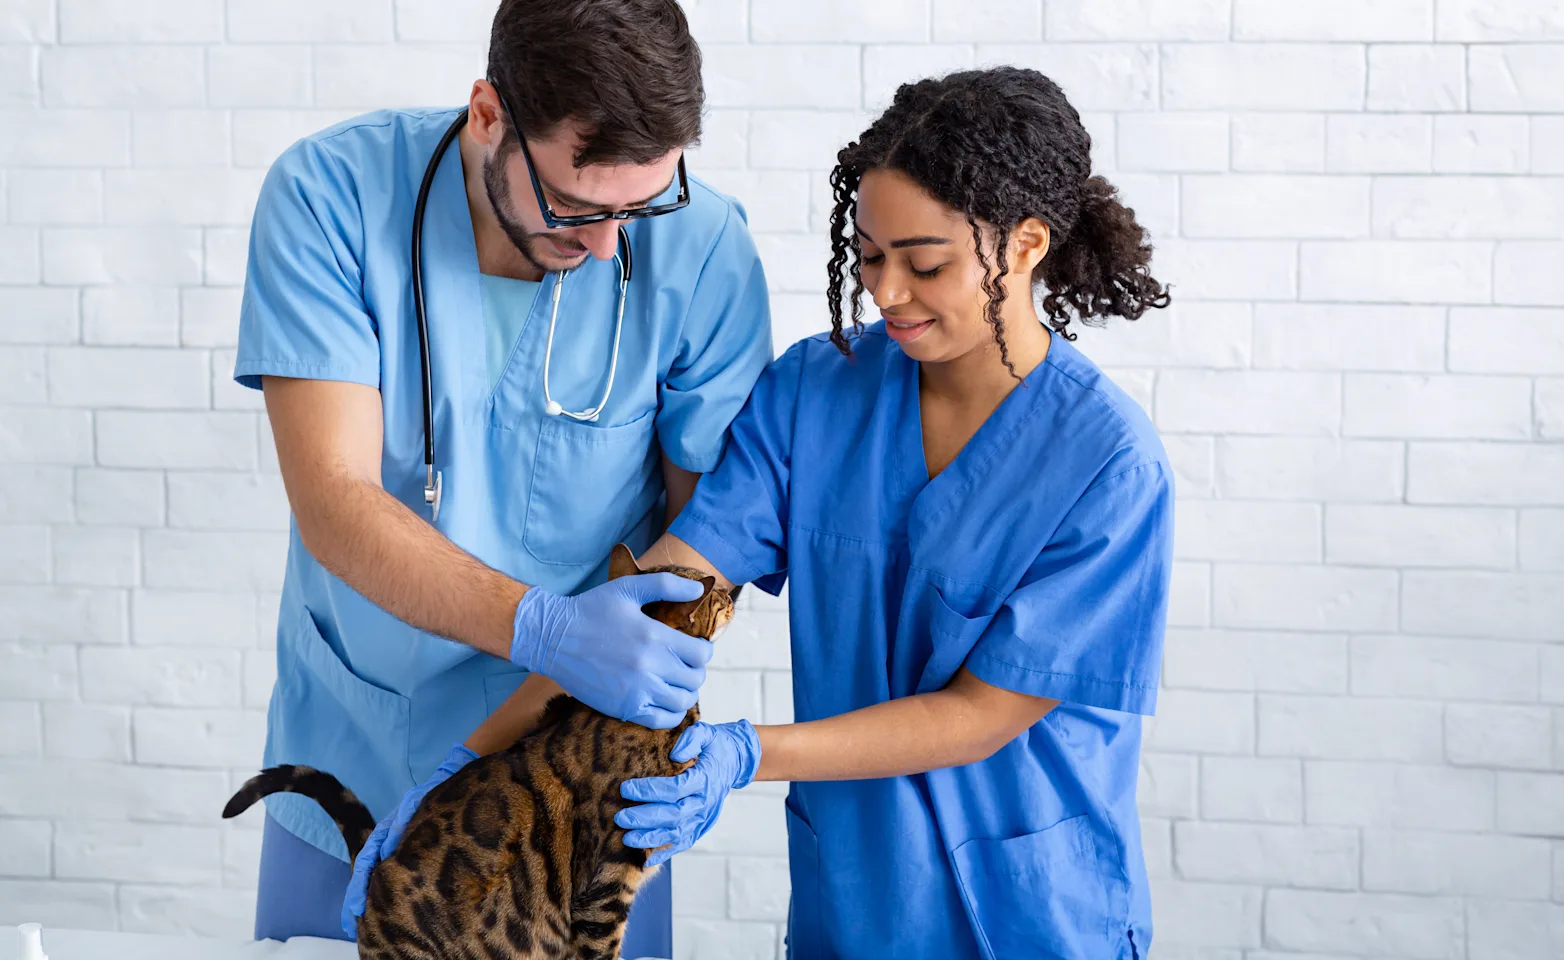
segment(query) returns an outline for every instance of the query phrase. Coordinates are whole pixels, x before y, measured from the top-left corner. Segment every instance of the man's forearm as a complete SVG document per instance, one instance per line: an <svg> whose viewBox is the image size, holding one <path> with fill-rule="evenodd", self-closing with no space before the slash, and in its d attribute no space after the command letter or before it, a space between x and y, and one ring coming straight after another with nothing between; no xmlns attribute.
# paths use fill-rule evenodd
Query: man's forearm
<svg viewBox="0 0 1564 960"><path fill-rule="evenodd" d="M515 608L526 586L491 568L464 551L380 487L348 476L338 476L306 504L295 504L295 513L305 546L324 567L360 593L395 616L423 630L470 645L501 658L509 658Z"/></svg>

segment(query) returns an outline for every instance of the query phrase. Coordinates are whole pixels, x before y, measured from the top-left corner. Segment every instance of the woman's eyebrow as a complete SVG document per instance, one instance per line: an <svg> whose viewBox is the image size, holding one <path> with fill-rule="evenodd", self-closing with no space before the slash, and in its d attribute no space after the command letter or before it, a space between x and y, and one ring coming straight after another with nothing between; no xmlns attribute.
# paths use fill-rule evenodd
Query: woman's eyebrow
<svg viewBox="0 0 1564 960"><path fill-rule="evenodd" d="M932 235L921 235L892 241L888 246L893 249L901 249L910 247L930 245L948 245L951 241L946 238ZM878 245L878 241L876 241L863 230L857 228L856 232L862 237Z"/></svg>

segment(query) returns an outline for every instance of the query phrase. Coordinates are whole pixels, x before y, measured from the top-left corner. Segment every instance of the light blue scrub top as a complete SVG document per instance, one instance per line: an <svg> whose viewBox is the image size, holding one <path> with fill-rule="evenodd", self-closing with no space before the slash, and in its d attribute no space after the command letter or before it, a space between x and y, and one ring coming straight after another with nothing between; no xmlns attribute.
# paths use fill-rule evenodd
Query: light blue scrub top
<svg viewBox="0 0 1564 960"><path fill-rule="evenodd" d="M945 687L962 665L991 685L1064 702L986 760L909 777L793 784L786 801L792 896L788 930L789 956L1094 960L1145 957L1151 941L1150 907L1135 800L1142 715L1155 706L1171 561L1173 480L1162 446L1143 412L1068 341L1054 336L1047 358L1002 403L943 472L929 480L922 445L917 366L876 324L857 340L849 361L823 336L798 343L766 371L734 426L727 453L670 528L733 580L789 590L795 717L801 723Z"/></svg>
<svg viewBox="0 0 1564 960"><path fill-rule="evenodd" d="M495 389L513 351L518 343L518 336L530 313L542 285L541 281L531 281L480 273L480 280L485 326L485 355L489 389Z"/></svg>
<svg viewBox="0 0 1564 960"><path fill-rule="evenodd" d="M481 284L459 148L453 144L440 162L427 207L423 249L434 398L436 465L444 473L444 500L436 528L479 560L526 583L567 594L603 581L611 546L623 540L639 553L657 536L663 518L659 449L687 471L707 472L720 459L728 426L772 354L764 275L739 204L692 178L690 206L672 214L626 224L636 264L627 299L617 378L602 419L589 424L543 414L542 359L554 274L544 279L496 385L490 386ZM379 388L385 418L381 478L385 489L425 519L420 359L409 274L412 212L425 165L457 110L406 110L376 112L334 126L292 145L266 177L253 219L235 378L255 388L263 375L353 382ZM336 774L381 818L516 688L525 675L508 662L412 628L370 602L324 569L303 546L293 525L276 639L278 675L270 706L264 762L306 764ZM619 294L615 262L590 260L568 277L561 301L550 380L555 399L572 411L597 404L607 377ZM268 811L287 829L326 852L347 857L340 833L314 802L281 794L267 800Z"/></svg>

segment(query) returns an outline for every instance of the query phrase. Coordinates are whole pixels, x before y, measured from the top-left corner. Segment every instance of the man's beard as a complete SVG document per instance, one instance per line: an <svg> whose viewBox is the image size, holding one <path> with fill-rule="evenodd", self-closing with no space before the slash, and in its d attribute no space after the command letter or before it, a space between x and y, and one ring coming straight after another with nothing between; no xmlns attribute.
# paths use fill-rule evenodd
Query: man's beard
<svg viewBox="0 0 1564 960"><path fill-rule="evenodd" d="M538 248L539 244L545 242L546 233L531 233L510 213L511 205L510 187L502 169L509 154L518 148L511 146L509 150L502 148L493 160L485 159L482 172L486 193L494 213L500 225L520 254L533 266L545 274L563 269L573 269L575 265L564 268L549 266L542 261ZM581 254L587 252L585 247L581 247ZM571 243L561 238L560 242Z"/></svg>

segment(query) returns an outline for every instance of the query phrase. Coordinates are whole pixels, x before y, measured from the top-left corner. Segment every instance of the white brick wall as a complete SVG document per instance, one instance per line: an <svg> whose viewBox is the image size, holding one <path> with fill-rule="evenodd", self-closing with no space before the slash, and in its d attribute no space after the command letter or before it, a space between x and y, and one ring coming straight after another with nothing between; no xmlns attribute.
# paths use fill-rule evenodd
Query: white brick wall
<svg viewBox="0 0 1564 960"><path fill-rule="evenodd" d="M1554 0L960 0L686 1L706 56L710 117L692 168L745 200L772 285L779 346L823 327L820 293L831 159L904 81L929 72L1006 61L1040 68L1064 85L1094 136L1095 157L1154 233L1156 275L1174 285L1176 308L1080 340L1153 415L1180 475L1176 574L1159 717L1148 723L1140 795L1162 960L1559 957L1564 951L1564 270L1564 8ZM251 920L259 819L221 824L220 805L260 755L287 508L261 407L229 382L250 210L267 165L294 138L367 108L459 102L482 67L491 0L10 0L0 5L0 504L0 920L243 937ZM675 906L679 957L777 958L788 894L779 790L762 785L733 798L716 831L678 866ZM792 719L785 606L756 596L725 640L704 699L713 718Z"/></svg>

